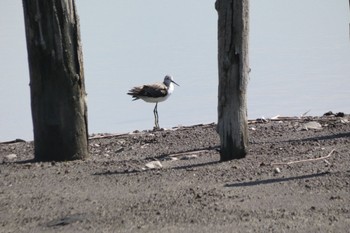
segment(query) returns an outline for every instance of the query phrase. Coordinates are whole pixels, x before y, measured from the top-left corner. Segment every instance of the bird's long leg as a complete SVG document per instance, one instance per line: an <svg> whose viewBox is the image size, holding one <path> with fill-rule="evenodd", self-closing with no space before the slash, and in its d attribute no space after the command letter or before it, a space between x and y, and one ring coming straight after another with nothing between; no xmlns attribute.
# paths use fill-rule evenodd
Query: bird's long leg
<svg viewBox="0 0 350 233"><path fill-rule="evenodd" d="M156 103L155 107L153 113L154 111L155 123L155 129L159 129L159 123L158 119L157 104L159 103Z"/></svg>

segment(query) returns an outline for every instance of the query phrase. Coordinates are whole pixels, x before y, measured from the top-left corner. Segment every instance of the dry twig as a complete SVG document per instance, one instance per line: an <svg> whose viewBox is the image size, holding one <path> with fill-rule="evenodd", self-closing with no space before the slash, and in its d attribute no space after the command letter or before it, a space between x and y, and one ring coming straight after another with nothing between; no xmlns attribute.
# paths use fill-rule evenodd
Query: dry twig
<svg viewBox="0 0 350 233"><path fill-rule="evenodd" d="M330 157L335 150L334 148L327 156L325 156L317 158L310 159L300 160L295 161L283 162L271 163L271 166L284 165L288 165L297 163L308 162L320 160L326 159Z"/></svg>

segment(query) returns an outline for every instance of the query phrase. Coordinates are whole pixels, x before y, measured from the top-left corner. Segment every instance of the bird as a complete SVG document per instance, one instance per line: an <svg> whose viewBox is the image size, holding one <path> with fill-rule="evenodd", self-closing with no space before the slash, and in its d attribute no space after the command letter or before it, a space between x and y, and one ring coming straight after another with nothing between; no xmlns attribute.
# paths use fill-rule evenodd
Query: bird
<svg viewBox="0 0 350 233"><path fill-rule="evenodd" d="M133 101L140 99L144 100L145 102L152 103L156 103L155 107L153 111L155 119L155 124L154 129L159 129L159 120L157 108L158 102L162 102L169 98L169 97L172 93L174 90L174 84L178 86L180 86L172 79L174 78L170 75L165 75L163 83L157 83L146 85L139 86L131 88L127 94L132 96L133 97Z"/></svg>

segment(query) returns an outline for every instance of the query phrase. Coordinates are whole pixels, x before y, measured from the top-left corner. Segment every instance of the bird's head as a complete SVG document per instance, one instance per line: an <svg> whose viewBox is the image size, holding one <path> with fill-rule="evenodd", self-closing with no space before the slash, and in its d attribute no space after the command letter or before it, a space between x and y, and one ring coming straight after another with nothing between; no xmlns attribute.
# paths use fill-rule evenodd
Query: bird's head
<svg viewBox="0 0 350 233"><path fill-rule="evenodd" d="M172 76L168 75L166 75L164 79L164 83L167 87L168 85L169 87L170 83L173 83L177 85L178 87L179 85L173 80Z"/></svg>

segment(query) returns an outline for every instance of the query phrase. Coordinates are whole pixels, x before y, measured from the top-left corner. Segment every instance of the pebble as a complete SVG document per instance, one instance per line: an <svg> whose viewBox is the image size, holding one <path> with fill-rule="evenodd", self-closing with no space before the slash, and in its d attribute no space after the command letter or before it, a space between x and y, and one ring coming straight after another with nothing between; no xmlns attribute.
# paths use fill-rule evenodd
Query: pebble
<svg viewBox="0 0 350 233"><path fill-rule="evenodd" d="M302 129L307 130L311 129L316 130L321 130L322 128L321 124L317 122L313 121L303 124Z"/></svg>
<svg viewBox="0 0 350 233"><path fill-rule="evenodd" d="M115 153L119 153L125 150L123 149L125 148L121 147L117 149L116 149Z"/></svg>
<svg viewBox="0 0 350 233"><path fill-rule="evenodd" d="M5 158L5 159L10 160L12 160L18 157L17 156L16 154L8 154L10 155L6 155Z"/></svg>
<svg viewBox="0 0 350 233"><path fill-rule="evenodd" d="M349 120L345 118L343 118L339 121L344 124L345 124L349 123Z"/></svg>
<svg viewBox="0 0 350 233"><path fill-rule="evenodd" d="M158 161L153 161L145 164L146 168L151 169L158 169L163 167L161 163Z"/></svg>
<svg viewBox="0 0 350 233"><path fill-rule="evenodd" d="M276 173L281 173L281 169L277 167L274 169L275 174Z"/></svg>

